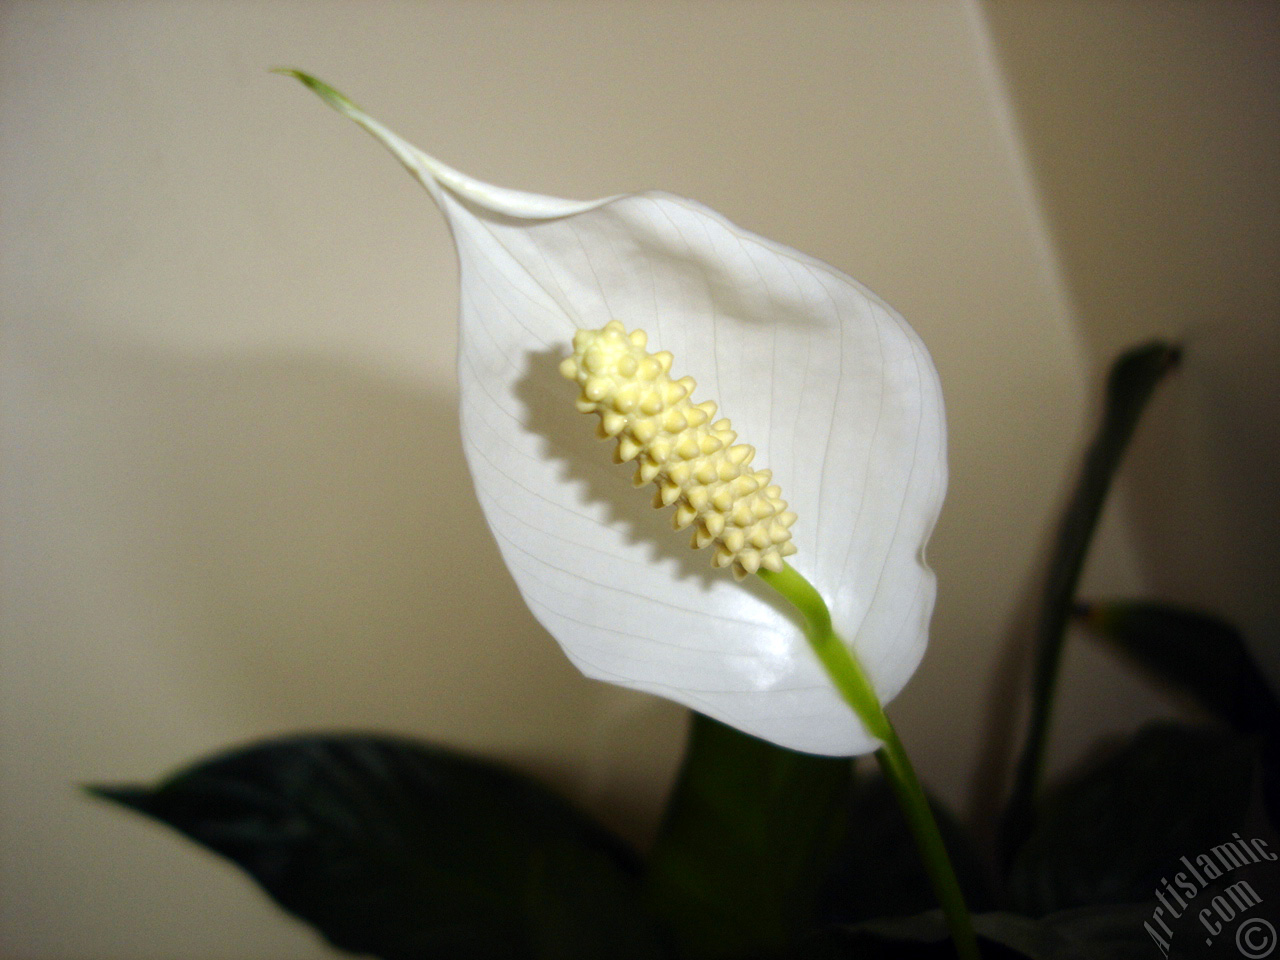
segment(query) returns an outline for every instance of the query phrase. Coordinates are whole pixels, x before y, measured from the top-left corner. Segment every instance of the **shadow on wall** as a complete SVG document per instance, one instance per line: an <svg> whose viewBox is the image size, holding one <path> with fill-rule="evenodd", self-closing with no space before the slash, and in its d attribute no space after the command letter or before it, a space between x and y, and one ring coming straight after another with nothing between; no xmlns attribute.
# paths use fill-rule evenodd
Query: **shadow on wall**
<svg viewBox="0 0 1280 960"><path fill-rule="evenodd" d="M159 674L218 729L266 732L353 727L397 730L507 759L587 802L627 835L646 832L644 808L666 788L653 782L654 752L679 752L683 717L674 706L588 682L575 671L521 602L484 522L462 456L455 396L384 378L375 369L292 355L191 359L119 342L76 342L38 371L41 410L57 409L68 446L48 446L36 469L60 488L54 507L84 517L85 530L72 578L110 572L105 596L138 613L139 629L151 638L132 654L160 660ZM668 737L655 746L655 719ZM58 584L43 586L56 603Z"/></svg>
<svg viewBox="0 0 1280 960"><path fill-rule="evenodd" d="M1229 619L1243 630L1256 658L1275 686L1280 686L1280 397L1275 382L1280 366L1280 327L1272 317L1203 323L1187 330L1181 368L1158 395L1136 437L1124 490L1147 579L1159 599L1199 607Z"/></svg>

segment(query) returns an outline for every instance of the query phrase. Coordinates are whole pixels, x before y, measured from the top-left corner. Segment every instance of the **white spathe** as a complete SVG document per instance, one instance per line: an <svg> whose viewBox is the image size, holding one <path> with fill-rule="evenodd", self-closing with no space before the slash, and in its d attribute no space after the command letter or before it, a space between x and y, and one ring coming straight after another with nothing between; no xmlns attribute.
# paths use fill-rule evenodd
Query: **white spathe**
<svg viewBox="0 0 1280 960"><path fill-rule="evenodd" d="M416 149L315 78L289 71L385 145L430 193L446 217L457 245L461 276L459 358L462 436L479 500L509 569L532 612L587 676L668 697L756 736L811 754L855 755L879 746L838 696L800 631L797 615L755 577L739 584L688 545L650 505L651 491L631 489L631 466L618 466L574 408L575 391L556 371L577 328L599 328L614 318L649 332L651 349L674 353L673 376L693 375L702 399L713 399L773 475L797 516L793 565L826 597L838 634L853 646L883 702L899 693L923 656L937 586L923 554L946 488L945 421L938 376L927 350L902 317L856 282L823 262L744 230L699 203L656 191L578 203L498 188L465 176Z"/></svg>

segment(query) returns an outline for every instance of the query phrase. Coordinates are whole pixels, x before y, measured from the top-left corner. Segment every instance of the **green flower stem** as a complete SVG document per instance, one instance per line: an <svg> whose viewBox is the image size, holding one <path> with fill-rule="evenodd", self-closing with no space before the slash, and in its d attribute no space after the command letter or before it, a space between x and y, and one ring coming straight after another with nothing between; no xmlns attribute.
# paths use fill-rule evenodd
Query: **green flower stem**
<svg viewBox="0 0 1280 960"><path fill-rule="evenodd" d="M762 569L757 574L798 609L804 617L806 634L811 645L842 697L851 707L870 733L883 743L876 756L909 825L936 896L942 908L959 956L963 960L979 960L980 956L970 914L926 796L907 755L868 678L851 650L835 633L827 605L816 589L788 564L778 573Z"/></svg>

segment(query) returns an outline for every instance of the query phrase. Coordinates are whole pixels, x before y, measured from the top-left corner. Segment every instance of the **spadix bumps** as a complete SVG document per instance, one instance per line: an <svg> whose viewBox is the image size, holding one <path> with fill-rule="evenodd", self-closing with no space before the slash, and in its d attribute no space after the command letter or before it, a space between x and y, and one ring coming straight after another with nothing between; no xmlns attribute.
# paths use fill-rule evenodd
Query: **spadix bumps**
<svg viewBox="0 0 1280 960"><path fill-rule="evenodd" d="M306 85L384 144L439 204L457 244L461 283L458 371L463 445L484 513L515 582L534 615L587 676L674 699L746 732L792 749L827 755L863 754L881 746L835 692L794 619L762 592L685 576L677 564L657 563L630 523L571 481L528 402L537 356L572 337L584 316L624 320L688 345L704 385L748 433L767 432L769 457L795 510L798 571L825 596L835 629L866 665L883 703L897 694L921 660L936 590L923 554L946 488L945 427L938 376L923 344L892 309L830 265L745 230L696 202L656 191L581 202L508 190L476 180L416 148L319 80L296 73ZM724 492L718 462L711 484L696 479L699 459L673 461L680 425L654 422L652 438L629 429L658 415L642 411L640 389L629 413L604 404L615 438L629 440L643 478L671 469L665 494L703 540L725 538L721 562L733 563L731 529L765 566L769 546L748 545L748 526L728 522L742 497L729 488L723 512L710 499ZM708 419L693 429L699 454L702 437L732 447L704 407ZM715 343L733 354L734 373L713 383ZM684 380L685 405L660 395L649 402L656 412L695 409ZM599 379L597 404L622 383L584 369L584 380ZM766 497L765 533L788 517ZM657 373L644 387L668 382L660 354ZM661 436L671 446L664 461L651 446ZM768 489L747 467L725 475L751 479Z"/></svg>
<svg viewBox="0 0 1280 960"><path fill-rule="evenodd" d="M694 404L690 397L697 384L692 378L670 379L672 355L665 351L649 355L645 331L628 332L616 319L600 330L578 330L573 337L574 355L562 361L561 372L583 388L577 406L580 412L600 414L599 436L618 440L615 458L619 463L637 459L636 486L656 482L655 508L675 504L674 526L678 531L696 523L692 544L696 549L715 544L713 563L719 567L730 566L739 580L762 567L779 572L783 567L783 557L796 553L789 529L796 519L771 479L771 472L750 467L755 451L750 445L733 443L738 438L727 419L713 420L717 405L711 401Z"/></svg>

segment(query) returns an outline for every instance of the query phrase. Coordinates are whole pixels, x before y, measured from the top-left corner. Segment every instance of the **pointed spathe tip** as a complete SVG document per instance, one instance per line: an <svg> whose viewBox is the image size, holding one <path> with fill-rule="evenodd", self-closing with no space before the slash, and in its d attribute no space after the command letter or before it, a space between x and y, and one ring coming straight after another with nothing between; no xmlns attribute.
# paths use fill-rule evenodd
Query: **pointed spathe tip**
<svg viewBox="0 0 1280 960"><path fill-rule="evenodd" d="M358 107L347 97L328 84L316 77L304 71L290 67L272 67L269 72L292 77L299 81L315 93L333 108L344 113L354 110L359 111Z"/></svg>

